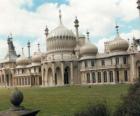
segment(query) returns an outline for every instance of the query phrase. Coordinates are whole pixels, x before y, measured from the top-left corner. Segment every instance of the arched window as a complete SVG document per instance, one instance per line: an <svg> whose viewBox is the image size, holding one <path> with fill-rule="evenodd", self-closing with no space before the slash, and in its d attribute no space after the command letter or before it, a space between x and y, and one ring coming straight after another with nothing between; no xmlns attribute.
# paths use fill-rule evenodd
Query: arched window
<svg viewBox="0 0 140 116"><path fill-rule="evenodd" d="M92 82L95 83L96 83L95 72L93 72L92 75Z"/></svg>
<svg viewBox="0 0 140 116"><path fill-rule="evenodd" d="M91 74L87 73L87 83L90 83L90 75Z"/></svg>
<svg viewBox="0 0 140 116"><path fill-rule="evenodd" d="M107 72L105 71L103 72L104 78L104 82L107 82Z"/></svg>
<svg viewBox="0 0 140 116"><path fill-rule="evenodd" d="M127 70L124 71L124 77L126 83L128 81L128 77Z"/></svg>
<svg viewBox="0 0 140 116"><path fill-rule="evenodd" d="M101 72L98 72L98 83L101 83Z"/></svg>
<svg viewBox="0 0 140 116"><path fill-rule="evenodd" d="M110 82L113 82L113 72L111 70L109 73L110 78Z"/></svg>

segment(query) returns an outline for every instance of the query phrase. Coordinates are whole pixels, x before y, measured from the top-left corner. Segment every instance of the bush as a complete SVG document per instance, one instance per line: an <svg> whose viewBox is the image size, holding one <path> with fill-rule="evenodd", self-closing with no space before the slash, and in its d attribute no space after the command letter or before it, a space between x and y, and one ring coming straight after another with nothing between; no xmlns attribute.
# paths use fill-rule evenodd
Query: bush
<svg viewBox="0 0 140 116"><path fill-rule="evenodd" d="M75 116L110 116L110 112L109 109L108 109L106 104L104 103L102 104L92 105L87 108L87 110L80 112L76 113Z"/></svg>
<svg viewBox="0 0 140 116"><path fill-rule="evenodd" d="M135 84L130 86L129 90L127 95L122 97L122 102L118 107L114 114L114 116L140 116L140 79L138 79Z"/></svg>

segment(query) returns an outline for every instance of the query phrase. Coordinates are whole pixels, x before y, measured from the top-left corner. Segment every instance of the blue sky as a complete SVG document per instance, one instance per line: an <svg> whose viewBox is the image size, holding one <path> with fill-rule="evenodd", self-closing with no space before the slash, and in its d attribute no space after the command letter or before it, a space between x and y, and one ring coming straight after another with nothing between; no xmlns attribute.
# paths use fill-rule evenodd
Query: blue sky
<svg viewBox="0 0 140 116"><path fill-rule="evenodd" d="M128 38L132 39L133 35L139 38L140 36L140 20L138 14L137 6L136 2L137 0L123 0L108 0L104 1L100 0L47 0L1 0L0 3L0 43L2 43L0 50L5 49L7 52L7 45L6 41L9 34L12 33L14 43L16 47L17 52L20 53L23 46L25 49L25 53L27 53L26 43L31 40L32 46L32 53L37 50L37 43L41 43L41 50L46 53L46 43L44 34L44 30L46 25L48 26L50 31L54 29L58 24L58 10L61 9L62 11L62 19L65 26L75 32L74 26L73 22L76 15L80 21L79 33L86 35L85 34L88 29L90 33L90 41L95 44L99 47L99 51L103 52L104 46L104 42L112 40L116 34L115 27L115 21L120 26L119 31L123 39L128 39ZM6 52L4 53L0 51L0 58L4 56Z"/></svg>

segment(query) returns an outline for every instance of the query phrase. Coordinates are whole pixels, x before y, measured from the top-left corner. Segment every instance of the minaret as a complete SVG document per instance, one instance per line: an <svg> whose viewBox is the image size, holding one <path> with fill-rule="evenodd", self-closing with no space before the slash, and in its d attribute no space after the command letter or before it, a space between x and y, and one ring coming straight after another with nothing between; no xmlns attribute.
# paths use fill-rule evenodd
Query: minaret
<svg viewBox="0 0 140 116"><path fill-rule="evenodd" d="M37 44L38 48L38 52L42 51L40 49L40 44L39 43Z"/></svg>
<svg viewBox="0 0 140 116"><path fill-rule="evenodd" d="M140 0L138 0L137 3L138 4L137 8L139 11L139 18L140 16Z"/></svg>
<svg viewBox="0 0 140 116"><path fill-rule="evenodd" d="M116 31L117 37L121 36L119 34L119 27L116 23L115 29L116 27Z"/></svg>
<svg viewBox="0 0 140 116"><path fill-rule="evenodd" d="M89 41L89 33L90 35L89 31L86 32L87 36L87 41Z"/></svg>
<svg viewBox="0 0 140 116"><path fill-rule="evenodd" d="M28 50L28 58L30 59L31 58L30 53L30 49L31 45L30 47L30 42L29 40L27 44Z"/></svg>
<svg viewBox="0 0 140 116"><path fill-rule="evenodd" d="M78 31L79 26L79 22L76 16L74 23L75 25L74 24L76 31L76 40L78 44L79 34L79 29Z"/></svg>
<svg viewBox="0 0 140 116"><path fill-rule="evenodd" d="M49 32L49 30L47 26L46 26L45 30L46 42L46 46L47 44L47 39ZM46 52L47 50L47 45L46 47Z"/></svg>
<svg viewBox="0 0 140 116"><path fill-rule="evenodd" d="M76 32L76 45L75 52L77 56L78 59L79 57L79 29L78 31L79 26L79 22L76 16L74 23L75 28Z"/></svg>
<svg viewBox="0 0 140 116"><path fill-rule="evenodd" d="M59 24L62 25L62 17L61 10L59 10Z"/></svg>

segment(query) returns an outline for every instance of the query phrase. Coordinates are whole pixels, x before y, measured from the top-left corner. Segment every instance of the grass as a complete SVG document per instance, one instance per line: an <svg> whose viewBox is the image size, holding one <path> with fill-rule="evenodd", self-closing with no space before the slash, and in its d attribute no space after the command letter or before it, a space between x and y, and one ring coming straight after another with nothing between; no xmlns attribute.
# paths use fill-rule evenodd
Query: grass
<svg viewBox="0 0 140 116"><path fill-rule="evenodd" d="M123 85L99 85L93 86L90 88L87 86L72 86L68 87L40 88L20 88L20 89L24 94L24 101L22 105L26 107L27 108L36 109L40 109L41 111L39 114L39 116L73 116L75 112L79 111L87 107L89 104L101 102L106 100L107 101L107 105L113 110L115 109L116 105L120 103L120 96L126 94L128 89L129 85L121 84ZM10 106L9 97L12 89L0 88L0 110L4 110L9 108Z"/></svg>

